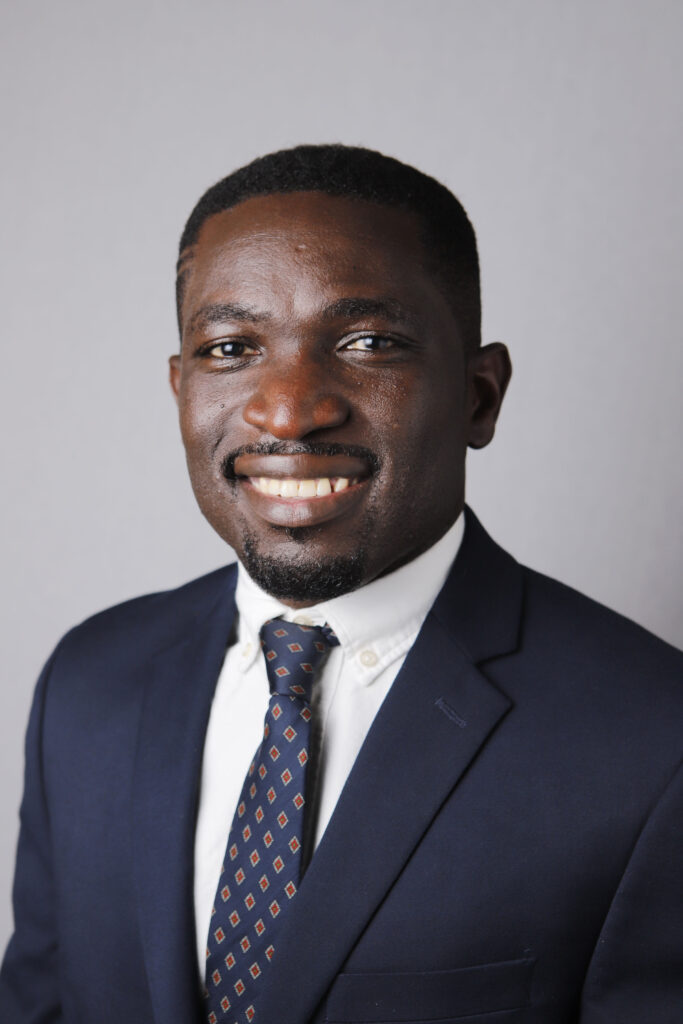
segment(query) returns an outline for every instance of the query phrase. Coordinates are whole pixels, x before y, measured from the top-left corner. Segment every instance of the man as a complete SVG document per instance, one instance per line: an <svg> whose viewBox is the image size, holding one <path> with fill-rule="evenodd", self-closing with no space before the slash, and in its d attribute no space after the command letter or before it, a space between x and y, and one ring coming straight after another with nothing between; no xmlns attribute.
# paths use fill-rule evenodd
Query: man
<svg viewBox="0 0 683 1024"><path fill-rule="evenodd" d="M474 235L461 205L442 185L395 161L361 148L300 147L258 160L211 188L194 209L181 240L177 301L182 345L170 365L192 485L205 517L238 554L239 562L170 593L147 596L96 616L64 637L40 677L28 733L26 781L14 898L16 926L0 979L0 1017L6 1022L263 1022L489 1021L600 1024L672 1024L683 1016L681 936L681 661L675 651L632 624L561 585L523 568L493 543L464 504L465 451L489 443L511 371L503 345L480 346L478 268Z"/></svg>

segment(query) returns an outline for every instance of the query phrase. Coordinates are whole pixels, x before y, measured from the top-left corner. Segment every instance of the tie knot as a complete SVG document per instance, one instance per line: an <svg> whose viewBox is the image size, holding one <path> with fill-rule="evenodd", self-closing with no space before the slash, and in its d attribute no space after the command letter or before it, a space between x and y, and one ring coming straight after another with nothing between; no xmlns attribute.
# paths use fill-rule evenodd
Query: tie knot
<svg viewBox="0 0 683 1024"><path fill-rule="evenodd" d="M273 619L264 623L260 633L271 693L295 697L310 702L313 682L317 670L330 647L340 644L330 626L305 626L279 619Z"/></svg>

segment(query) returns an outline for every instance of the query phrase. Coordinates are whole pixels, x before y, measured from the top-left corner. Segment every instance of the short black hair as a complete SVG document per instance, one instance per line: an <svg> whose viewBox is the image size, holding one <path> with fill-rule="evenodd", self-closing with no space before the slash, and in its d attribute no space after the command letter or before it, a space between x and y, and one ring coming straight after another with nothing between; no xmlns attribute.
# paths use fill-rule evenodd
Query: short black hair
<svg viewBox="0 0 683 1024"><path fill-rule="evenodd" d="M481 334L480 280L476 236L463 206L447 188L435 179L396 159L369 149L338 144L303 145L262 156L235 171L208 189L192 210L180 240L176 293L179 324L184 284L183 262L188 250L197 242L202 226L208 218L252 197L269 194L317 191L333 196L360 199L413 212L423 224L423 240L430 267L439 281L454 310L466 350L471 351L480 344Z"/></svg>

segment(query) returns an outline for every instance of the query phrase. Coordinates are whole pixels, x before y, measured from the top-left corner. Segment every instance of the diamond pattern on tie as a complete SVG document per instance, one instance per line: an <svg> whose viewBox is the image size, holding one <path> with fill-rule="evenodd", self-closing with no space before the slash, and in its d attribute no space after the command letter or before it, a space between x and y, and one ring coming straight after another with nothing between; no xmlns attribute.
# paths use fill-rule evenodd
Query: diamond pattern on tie
<svg viewBox="0 0 683 1024"><path fill-rule="evenodd" d="M208 1024L249 1024L256 1016L255 1007L263 975L276 952L278 930L289 903L295 897L300 879L303 834L305 779L310 733L310 703L314 677L330 647L339 643L330 627L303 626L276 619L263 624L261 639L271 693L264 724L263 739L247 772L233 820L213 908L206 951L205 1004Z"/></svg>

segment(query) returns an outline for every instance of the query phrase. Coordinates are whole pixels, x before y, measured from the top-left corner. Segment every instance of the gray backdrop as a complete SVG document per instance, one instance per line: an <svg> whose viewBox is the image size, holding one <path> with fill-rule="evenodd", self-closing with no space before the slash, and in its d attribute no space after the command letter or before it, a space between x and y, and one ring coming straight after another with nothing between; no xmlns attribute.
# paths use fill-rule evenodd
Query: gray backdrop
<svg viewBox="0 0 683 1024"><path fill-rule="evenodd" d="M490 531L522 560L577 587L674 642L683 640L680 587L681 288L683 147L680 135L683 22L680 0L309 0L284 3L231 0L62 0L4 4L1 27L2 181L2 363L4 672L0 694L1 761L0 944L10 931L9 893L21 783L22 740L34 677L61 632L94 610L144 591L172 586L226 561L229 553L197 513L186 477L166 372L166 357L177 344L173 305L175 246L184 219L203 188L255 154L302 141L341 141L378 147L440 177L463 200L478 231L483 269L484 339L507 341L516 368L495 444L469 458L469 499Z"/></svg>

